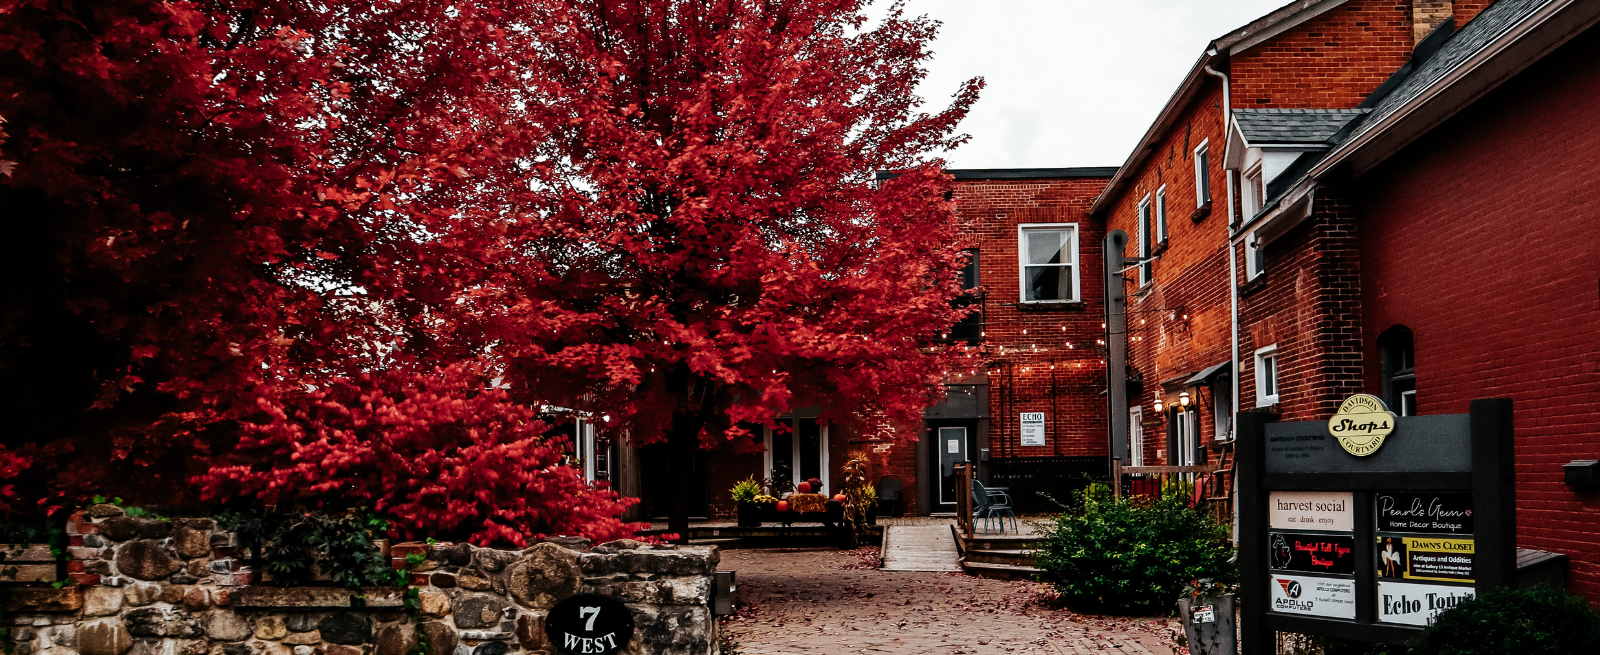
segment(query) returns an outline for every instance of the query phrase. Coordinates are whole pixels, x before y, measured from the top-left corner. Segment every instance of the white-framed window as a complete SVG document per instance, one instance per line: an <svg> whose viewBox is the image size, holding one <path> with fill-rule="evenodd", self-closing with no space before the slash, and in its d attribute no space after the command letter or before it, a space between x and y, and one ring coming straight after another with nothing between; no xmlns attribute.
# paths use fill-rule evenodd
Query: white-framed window
<svg viewBox="0 0 1600 655"><path fill-rule="evenodd" d="M1153 278L1153 264L1148 260L1152 257L1154 250L1151 208L1151 196L1147 194L1138 204L1138 217L1139 257L1146 261L1139 266L1139 283L1141 287L1151 282Z"/></svg>
<svg viewBox="0 0 1600 655"><path fill-rule="evenodd" d="M1260 246L1257 233L1252 232L1247 234L1244 240L1244 253L1246 280L1254 280L1263 274L1265 266L1264 249Z"/></svg>
<svg viewBox="0 0 1600 655"><path fill-rule="evenodd" d="M1166 243L1168 239L1166 201L1166 186L1164 185L1156 191L1155 198L1155 229L1156 241L1157 245Z"/></svg>
<svg viewBox="0 0 1600 655"><path fill-rule="evenodd" d="M1174 465L1181 466L1193 466L1197 464L1196 459L1199 438L1198 427L1198 414L1194 411L1177 410L1174 414L1175 441L1174 446L1175 450L1172 459Z"/></svg>
<svg viewBox="0 0 1600 655"><path fill-rule="evenodd" d="M1242 178L1242 200L1243 218L1247 221L1254 217L1263 207L1265 199L1265 188L1263 182L1261 164L1258 162L1245 171Z"/></svg>
<svg viewBox="0 0 1600 655"><path fill-rule="evenodd" d="M1209 139L1202 141L1193 151L1196 203L1197 207L1203 206L1211 202L1211 190L1209 182Z"/></svg>
<svg viewBox="0 0 1600 655"><path fill-rule="evenodd" d="M1061 223L1057 224L1019 224L1019 273L1021 302L1028 303L1074 302L1079 300L1078 240L1077 223Z"/></svg>
<svg viewBox="0 0 1600 655"><path fill-rule="evenodd" d="M1255 365L1256 399L1258 407L1265 407L1277 403L1279 399L1279 391L1278 382L1279 376L1278 357L1276 353L1277 344L1255 350Z"/></svg>
<svg viewBox="0 0 1600 655"><path fill-rule="evenodd" d="M824 489L818 493L825 493L828 486L829 456L829 443L828 426L822 425L814 418L781 418L776 421L783 429L764 429L764 467L765 477L777 483L781 478L795 485L814 477L822 481Z"/></svg>
<svg viewBox="0 0 1600 655"><path fill-rule="evenodd" d="M1134 406L1130 408L1128 436L1129 442L1129 466L1144 466L1144 445L1142 419L1142 406Z"/></svg>
<svg viewBox="0 0 1600 655"><path fill-rule="evenodd" d="M1214 422L1214 441L1225 441L1229 439L1232 429L1232 398L1231 377L1227 378L1220 378L1211 386L1213 405L1212 410Z"/></svg>

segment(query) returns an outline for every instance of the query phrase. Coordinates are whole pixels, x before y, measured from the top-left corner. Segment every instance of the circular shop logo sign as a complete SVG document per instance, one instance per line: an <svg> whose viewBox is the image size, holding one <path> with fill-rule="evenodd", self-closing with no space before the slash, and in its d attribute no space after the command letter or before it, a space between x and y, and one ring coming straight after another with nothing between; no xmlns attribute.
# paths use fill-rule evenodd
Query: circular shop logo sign
<svg viewBox="0 0 1600 655"><path fill-rule="evenodd" d="M1366 394L1356 394L1346 399L1340 406L1337 412L1328 422L1329 432L1348 453L1358 456L1367 456L1376 452L1394 428L1396 417L1379 398Z"/></svg>
<svg viewBox="0 0 1600 655"><path fill-rule="evenodd" d="M573 655L612 655L627 646L633 634L634 622L631 611L616 598L595 594L580 594L561 601L551 609L545 620L546 633L554 646L561 652Z"/></svg>

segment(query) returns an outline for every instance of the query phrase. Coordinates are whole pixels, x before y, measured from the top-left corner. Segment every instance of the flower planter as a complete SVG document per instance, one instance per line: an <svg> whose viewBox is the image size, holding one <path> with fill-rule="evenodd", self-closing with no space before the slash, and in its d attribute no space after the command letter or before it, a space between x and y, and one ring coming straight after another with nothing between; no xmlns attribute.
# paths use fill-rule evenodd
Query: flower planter
<svg viewBox="0 0 1600 655"><path fill-rule="evenodd" d="M1179 615L1184 625L1185 635L1191 655L1232 655L1237 654L1235 620L1235 598L1233 594L1225 594L1220 596L1183 598L1178 601Z"/></svg>
<svg viewBox="0 0 1600 655"><path fill-rule="evenodd" d="M752 502L739 502L736 507L737 515L737 525L742 528L755 527L761 527L764 517L765 512L763 506Z"/></svg>

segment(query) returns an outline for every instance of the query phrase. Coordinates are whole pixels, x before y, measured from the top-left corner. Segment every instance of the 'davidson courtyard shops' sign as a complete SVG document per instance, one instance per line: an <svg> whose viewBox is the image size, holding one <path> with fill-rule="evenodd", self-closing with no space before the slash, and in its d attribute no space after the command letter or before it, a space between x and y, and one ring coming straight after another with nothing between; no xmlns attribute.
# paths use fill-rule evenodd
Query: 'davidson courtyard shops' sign
<svg viewBox="0 0 1600 655"><path fill-rule="evenodd" d="M1258 412L1239 415L1238 470L1242 653L1264 655L1272 650L1275 630L1394 644L1409 641L1436 616L1487 588L1508 584L1516 571L1511 463L1511 401L1475 400L1469 414L1396 418L1376 397L1362 394L1347 399L1329 421L1274 423Z"/></svg>

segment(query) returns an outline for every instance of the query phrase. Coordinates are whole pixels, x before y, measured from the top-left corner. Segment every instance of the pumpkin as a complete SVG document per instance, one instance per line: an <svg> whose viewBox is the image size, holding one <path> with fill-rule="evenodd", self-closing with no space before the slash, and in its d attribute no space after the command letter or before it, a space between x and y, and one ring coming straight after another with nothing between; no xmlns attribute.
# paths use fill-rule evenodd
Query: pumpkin
<svg viewBox="0 0 1600 655"><path fill-rule="evenodd" d="M842 503L846 502L846 496L842 493L838 493L832 498L836 502Z"/></svg>
<svg viewBox="0 0 1600 655"><path fill-rule="evenodd" d="M776 505L777 511L781 512L785 512L789 510L789 505L788 501L784 500L780 500Z"/></svg>
<svg viewBox="0 0 1600 655"><path fill-rule="evenodd" d="M802 482L797 485L797 493L811 493L811 486L809 482Z"/></svg>

